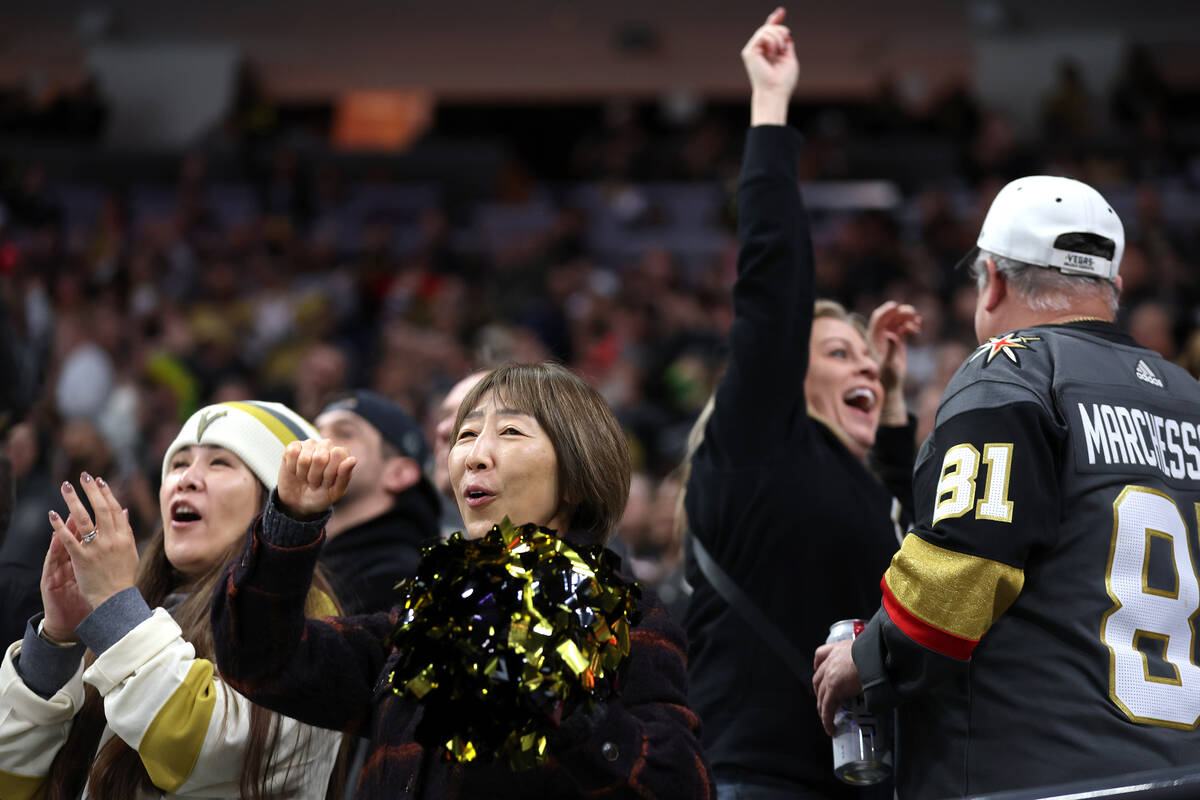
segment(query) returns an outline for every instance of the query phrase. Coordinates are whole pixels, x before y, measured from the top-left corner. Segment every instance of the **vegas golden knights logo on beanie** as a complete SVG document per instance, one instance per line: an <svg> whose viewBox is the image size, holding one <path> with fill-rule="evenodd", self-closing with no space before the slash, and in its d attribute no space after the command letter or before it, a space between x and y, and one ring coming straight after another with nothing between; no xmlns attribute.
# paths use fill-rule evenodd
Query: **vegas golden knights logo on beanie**
<svg viewBox="0 0 1200 800"><path fill-rule="evenodd" d="M284 450L291 441L319 438L319 434L311 424L293 410L279 403L251 401L216 404L200 409L185 422L179 434L167 449L162 465L162 479L165 480L171 458L182 448L192 446L222 447L237 456L269 491L275 489Z"/></svg>
<svg viewBox="0 0 1200 800"><path fill-rule="evenodd" d="M197 432L197 441L202 444L204 434L209 425L217 419L226 415L227 411L214 412L206 408L201 414L198 421Z"/></svg>

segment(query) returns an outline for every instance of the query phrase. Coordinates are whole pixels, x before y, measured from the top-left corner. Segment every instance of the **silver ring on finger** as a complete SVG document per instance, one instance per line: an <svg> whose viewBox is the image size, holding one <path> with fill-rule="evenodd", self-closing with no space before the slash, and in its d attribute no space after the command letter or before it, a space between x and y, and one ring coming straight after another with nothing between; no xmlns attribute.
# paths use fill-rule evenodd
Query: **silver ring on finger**
<svg viewBox="0 0 1200 800"><path fill-rule="evenodd" d="M95 539L98 533L97 529L92 530L92 531L81 538L81 542L85 544L90 542Z"/></svg>

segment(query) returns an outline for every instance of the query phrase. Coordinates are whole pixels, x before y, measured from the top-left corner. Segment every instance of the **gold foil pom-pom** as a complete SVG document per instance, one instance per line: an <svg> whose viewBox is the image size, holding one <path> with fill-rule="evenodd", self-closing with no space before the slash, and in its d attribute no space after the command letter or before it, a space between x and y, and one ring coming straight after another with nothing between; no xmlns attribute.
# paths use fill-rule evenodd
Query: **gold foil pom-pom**
<svg viewBox="0 0 1200 800"><path fill-rule="evenodd" d="M471 541L456 533L447 542L426 547L416 576L399 585L402 617L390 640L400 657L389 678L394 692L425 707L415 736L426 747L443 748L446 757L460 762L504 760L514 769L528 769L546 760L549 740L564 717L591 712L596 703L620 690L620 673L630 649L629 627L637 624L640 588L617 577L618 557L598 546L576 548L547 529L530 524L515 528L507 518L480 540Z"/></svg>

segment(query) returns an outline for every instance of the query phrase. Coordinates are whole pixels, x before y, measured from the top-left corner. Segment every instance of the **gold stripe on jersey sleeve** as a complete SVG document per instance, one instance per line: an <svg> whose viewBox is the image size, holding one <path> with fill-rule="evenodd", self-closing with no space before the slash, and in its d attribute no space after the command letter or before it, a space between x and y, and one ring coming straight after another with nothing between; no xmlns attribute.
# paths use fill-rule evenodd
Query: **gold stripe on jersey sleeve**
<svg viewBox="0 0 1200 800"><path fill-rule="evenodd" d="M154 717L142 738L138 748L138 753L154 785L170 793L177 791L188 779L195 767L205 740L216 702L216 692L213 679L213 665L207 660L197 659L192 665L183 681Z"/></svg>
<svg viewBox="0 0 1200 800"><path fill-rule="evenodd" d="M40 800L45 796L47 776L34 777L18 775L0 770L0 798L7 800Z"/></svg>
<svg viewBox="0 0 1200 800"><path fill-rule="evenodd" d="M899 552L894 556L885 576L889 590L907 611L930 625L961 638L977 641L1017 598L1023 586L1023 570L993 560L949 550L932 544L911 533L906 536Z"/></svg>

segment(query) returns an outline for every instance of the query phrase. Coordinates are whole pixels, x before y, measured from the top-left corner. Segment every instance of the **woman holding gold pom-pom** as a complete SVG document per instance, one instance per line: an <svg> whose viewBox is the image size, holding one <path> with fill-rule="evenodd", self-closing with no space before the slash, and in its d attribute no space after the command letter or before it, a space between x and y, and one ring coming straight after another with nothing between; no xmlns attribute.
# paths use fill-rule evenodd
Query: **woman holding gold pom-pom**
<svg viewBox="0 0 1200 800"><path fill-rule="evenodd" d="M683 635L654 597L643 597L612 574L612 559L601 550L619 519L627 497L630 469L627 446L618 424L597 392L561 365L506 365L487 374L463 401L455 425L448 467L466 531L427 552L422 572L398 593L399 604L388 614L305 621L301 609L330 507L345 491L355 460L326 441L294 445L285 454L278 487L213 605L214 636L221 671L233 686L269 708L310 723L371 737L371 753L358 783L357 797L577 797L603 790L606 797L711 798L711 774L697 738L699 720L687 709ZM502 747L486 733L514 731Z"/></svg>

